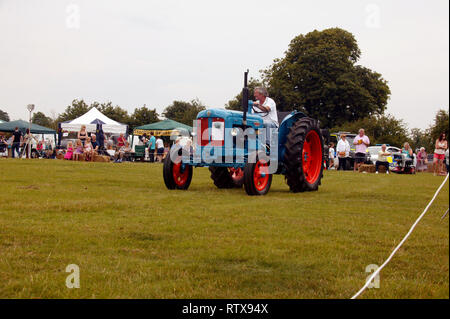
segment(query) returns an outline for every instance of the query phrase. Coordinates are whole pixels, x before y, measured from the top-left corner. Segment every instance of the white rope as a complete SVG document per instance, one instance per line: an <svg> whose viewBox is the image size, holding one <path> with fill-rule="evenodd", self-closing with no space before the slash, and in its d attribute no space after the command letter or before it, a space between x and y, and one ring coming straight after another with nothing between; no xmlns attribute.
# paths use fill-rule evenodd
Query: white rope
<svg viewBox="0 0 450 319"><path fill-rule="evenodd" d="M370 276L365 284L351 299L355 299L368 287L371 282L391 259L397 251L402 245L410 235L418 223L422 218L425 214L437 196L449 177L448 173L445 179L438 189L429 203L423 212L412 226L408 232L402 240L393 251L391 254L381 266Z"/></svg>

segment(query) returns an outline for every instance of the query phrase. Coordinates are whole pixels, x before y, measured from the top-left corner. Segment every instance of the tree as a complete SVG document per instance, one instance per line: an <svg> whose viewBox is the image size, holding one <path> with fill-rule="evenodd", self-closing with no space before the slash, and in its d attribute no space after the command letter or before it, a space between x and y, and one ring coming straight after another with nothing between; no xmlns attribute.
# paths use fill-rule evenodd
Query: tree
<svg viewBox="0 0 450 319"><path fill-rule="evenodd" d="M158 114L155 109L152 110L144 106L143 107L135 109L133 114L131 115L128 123L127 123L131 129L135 128L135 127L147 124L153 123L159 121Z"/></svg>
<svg viewBox="0 0 450 319"><path fill-rule="evenodd" d="M92 106L89 106L85 103L83 99L79 100L75 99L76 100L73 100L71 105L67 106L65 112L59 115L57 121L59 122L63 122L72 120L84 114L90 110Z"/></svg>
<svg viewBox="0 0 450 319"><path fill-rule="evenodd" d="M10 120L8 113L4 111L0 110L0 120L2 120L6 122L9 122Z"/></svg>
<svg viewBox="0 0 450 319"><path fill-rule="evenodd" d="M197 115L199 111L205 110L205 106L197 99L195 99L190 102L178 101L174 101L171 105L167 106L162 114L167 118L191 126L193 125L193 120L195 120Z"/></svg>
<svg viewBox="0 0 450 319"><path fill-rule="evenodd" d="M447 110L441 109L439 110L438 110L435 116L434 123L430 128L430 133L433 143L433 149L434 147L434 143L439 137L441 133L445 133L448 141L449 131L449 111Z"/></svg>
<svg viewBox="0 0 450 319"><path fill-rule="evenodd" d="M237 95L236 95L234 99L230 100L225 106L226 109L233 110L237 110L242 111L242 91ZM261 81L259 81L253 78L251 78L248 83L249 91L249 99L252 99L252 95L255 88L261 86L263 86L262 85Z"/></svg>
<svg viewBox="0 0 450 319"><path fill-rule="evenodd" d="M53 122L51 118L46 116L43 112L37 112L33 114L32 119L32 123L46 127L51 128L53 128Z"/></svg>
<svg viewBox="0 0 450 319"><path fill-rule="evenodd" d="M322 127L331 127L358 120L373 115L381 115L385 110L390 93L387 83L380 74L356 64L360 57L361 52L353 35L347 31L337 28L333 28L320 31L316 30L305 35L299 35L292 40L284 58L274 60L273 65L263 72L263 82L267 83L269 94L276 102L278 111L287 111L295 109L305 112L309 116L320 119Z"/></svg>
<svg viewBox="0 0 450 319"><path fill-rule="evenodd" d="M431 148L433 147L433 140L430 134L430 129L420 130L422 129L417 128L413 128L412 130L411 128L409 142L413 150L415 150L421 147L425 147L426 152L432 152Z"/></svg>
<svg viewBox="0 0 450 319"><path fill-rule="evenodd" d="M401 120L396 119L393 115L388 114L386 115L375 115L354 121L345 123L337 127L335 127L330 131L335 132L344 131L357 133L361 127L364 129L371 142L371 145L380 144L389 144L393 146L401 147L405 142L409 141L406 124Z"/></svg>
<svg viewBox="0 0 450 319"><path fill-rule="evenodd" d="M97 102L95 102L91 104L91 108L95 107L102 113L106 116L120 123L128 123L130 120L129 116L127 111L119 106L113 106L111 102L104 103L100 104Z"/></svg>

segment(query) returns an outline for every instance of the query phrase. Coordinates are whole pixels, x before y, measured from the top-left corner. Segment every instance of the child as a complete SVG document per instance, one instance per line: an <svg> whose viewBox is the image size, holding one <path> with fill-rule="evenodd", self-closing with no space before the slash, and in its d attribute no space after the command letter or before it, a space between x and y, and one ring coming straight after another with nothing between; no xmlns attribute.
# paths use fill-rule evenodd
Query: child
<svg viewBox="0 0 450 319"><path fill-rule="evenodd" d="M84 146L84 153L86 156L86 160L89 161L92 159L93 159L93 146L92 146L90 137L87 137Z"/></svg>
<svg viewBox="0 0 450 319"><path fill-rule="evenodd" d="M83 147L82 143L80 139L77 139L76 144L76 148L73 154L73 159L77 161L79 160L79 155L82 154L83 154Z"/></svg>
<svg viewBox="0 0 450 319"><path fill-rule="evenodd" d="M335 151L334 147L334 143L332 141L329 146L329 158L328 169L330 169L334 168Z"/></svg>
<svg viewBox="0 0 450 319"><path fill-rule="evenodd" d="M67 147L67 151L64 157L64 159L68 160L72 160L73 154L73 143L70 141L69 140Z"/></svg>

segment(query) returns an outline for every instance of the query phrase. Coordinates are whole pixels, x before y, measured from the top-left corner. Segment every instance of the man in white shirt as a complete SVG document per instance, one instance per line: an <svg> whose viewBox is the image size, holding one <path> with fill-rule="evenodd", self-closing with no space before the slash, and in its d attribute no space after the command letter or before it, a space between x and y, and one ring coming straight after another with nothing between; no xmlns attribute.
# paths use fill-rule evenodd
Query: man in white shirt
<svg viewBox="0 0 450 319"><path fill-rule="evenodd" d="M163 140L159 137L158 137L155 142L157 150L157 161L163 162L162 161L162 160L164 153L164 144Z"/></svg>
<svg viewBox="0 0 450 319"><path fill-rule="evenodd" d="M277 113L275 101L269 97L268 98L268 93L266 89L262 87L256 87L254 91L254 96L256 100L253 104L253 109L256 114L260 115L263 119L264 125L266 129L267 143L269 143L270 139L270 128L276 128L279 126Z"/></svg>

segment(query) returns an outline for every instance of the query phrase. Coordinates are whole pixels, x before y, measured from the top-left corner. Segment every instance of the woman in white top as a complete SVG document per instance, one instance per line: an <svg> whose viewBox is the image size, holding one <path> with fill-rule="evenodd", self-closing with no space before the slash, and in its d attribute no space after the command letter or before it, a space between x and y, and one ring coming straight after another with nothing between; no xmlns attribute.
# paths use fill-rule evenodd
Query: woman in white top
<svg viewBox="0 0 450 319"><path fill-rule="evenodd" d="M350 148L349 142L346 140L346 136L345 134L341 134L340 139L338 142L336 149L338 157L339 162L339 166L338 169L341 170L345 170L346 168L347 157L349 156Z"/></svg>
<svg viewBox="0 0 450 319"><path fill-rule="evenodd" d="M443 164L445 156L445 152L448 147L445 133L441 133L438 139L436 140L435 145L434 155L433 162L434 174L435 176L442 173L444 170L444 166Z"/></svg>

